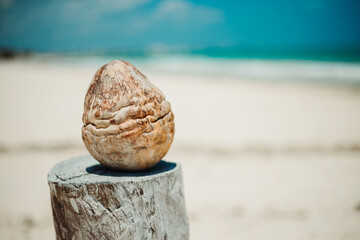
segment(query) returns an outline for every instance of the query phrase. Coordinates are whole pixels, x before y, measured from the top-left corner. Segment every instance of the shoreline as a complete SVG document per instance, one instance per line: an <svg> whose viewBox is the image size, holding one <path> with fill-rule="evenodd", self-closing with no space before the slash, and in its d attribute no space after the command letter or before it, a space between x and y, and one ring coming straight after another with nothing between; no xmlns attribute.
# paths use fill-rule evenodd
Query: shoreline
<svg viewBox="0 0 360 240"><path fill-rule="evenodd" d="M294 83L316 85L360 88L360 62L340 62L308 60L280 59L260 59L218 58L202 56L176 55L157 55L150 57L124 57L145 73L154 73L166 75L182 75L186 77L195 76L200 78L205 77L216 81L220 77L224 77L228 81L247 81L277 83ZM80 69L99 68L99 67L115 58L122 59L121 56L104 55L92 56L82 56L50 54L36 54L25 58L16 58L8 60L0 59L0 65L12 65L16 64L23 65L43 65L53 68L59 67L71 69L76 68Z"/></svg>

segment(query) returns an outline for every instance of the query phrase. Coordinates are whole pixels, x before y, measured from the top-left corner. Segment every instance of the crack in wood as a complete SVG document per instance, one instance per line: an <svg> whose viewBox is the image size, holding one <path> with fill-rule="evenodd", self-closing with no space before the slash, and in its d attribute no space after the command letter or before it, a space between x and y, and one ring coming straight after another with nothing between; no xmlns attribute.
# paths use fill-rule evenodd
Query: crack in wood
<svg viewBox="0 0 360 240"><path fill-rule="evenodd" d="M146 240L155 239L171 239L188 240L188 224L183 195L178 193L182 190L181 168L177 165L170 170L166 168L151 175L124 177L111 176L84 173L84 169L94 165L94 161L87 158L78 158L77 162L89 161L77 167L76 163L67 163L68 170L60 164L58 172L56 168L49 173L49 182L56 235L57 240L84 239L142 239ZM86 181L77 179L87 174ZM63 177L64 172L72 177ZM136 181L131 180L136 177Z"/></svg>

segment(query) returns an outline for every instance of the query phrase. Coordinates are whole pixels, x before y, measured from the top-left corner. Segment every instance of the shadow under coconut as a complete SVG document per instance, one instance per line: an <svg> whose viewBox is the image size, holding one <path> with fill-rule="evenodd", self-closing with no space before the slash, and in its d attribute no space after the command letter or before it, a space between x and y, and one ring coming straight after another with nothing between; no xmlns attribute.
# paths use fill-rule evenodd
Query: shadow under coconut
<svg viewBox="0 0 360 240"><path fill-rule="evenodd" d="M175 168L176 167L176 163L168 162L161 160L161 161L151 168L141 171L132 171L114 170L107 167L101 164L97 164L86 168L86 172L93 174L104 176L121 177L128 177L147 176L154 175L166 172L171 170Z"/></svg>

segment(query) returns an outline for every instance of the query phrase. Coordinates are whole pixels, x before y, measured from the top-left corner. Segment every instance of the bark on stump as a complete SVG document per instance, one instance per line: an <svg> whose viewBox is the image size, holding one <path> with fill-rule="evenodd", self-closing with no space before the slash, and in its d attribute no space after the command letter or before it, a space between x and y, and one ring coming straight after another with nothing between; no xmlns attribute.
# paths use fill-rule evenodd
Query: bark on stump
<svg viewBox="0 0 360 240"><path fill-rule="evenodd" d="M152 168L141 172L114 171L102 166L89 155L68 160L55 165L48 175L48 182L50 189L53 217L57 239L188 239L188 220L185 207L181 168L179 164L162 161Z"/></svg>

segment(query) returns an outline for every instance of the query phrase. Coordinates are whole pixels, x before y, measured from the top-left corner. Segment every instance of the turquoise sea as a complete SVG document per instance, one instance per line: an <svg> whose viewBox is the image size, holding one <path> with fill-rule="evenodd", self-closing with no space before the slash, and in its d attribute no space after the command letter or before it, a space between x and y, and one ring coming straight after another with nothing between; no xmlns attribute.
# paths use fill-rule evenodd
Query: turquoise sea
<svg viewBox="0 0 360 240"><path fill-rule="evenodd" d="M227 80L231 79L235 81L245 80L256 81L268 81L301 82L326 84L355 87L360 87L360 51L356 48L338 51L290 51L284 52L273 50L256 51L249 49L243 49L231 47L198 49L190 49L182 48L169 50L165 47L155 47L150 49L104 50L98 50L63 53L45 54L46 58L51 61L59 61L71 64L89 64L97 67L115 59L124 60L131 62L145 73L150 72L169 74L196 75L201 75L206 77L210 80L216 80L221 81L225 75ZM40 55L41 59L45 55Z"/></svg>

